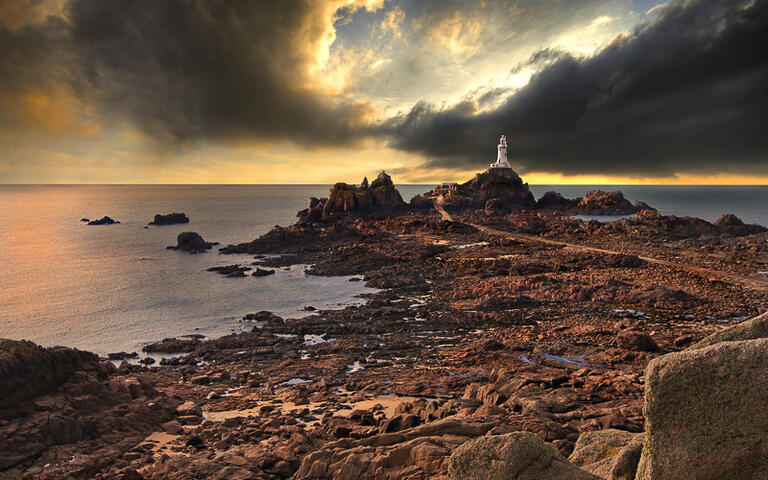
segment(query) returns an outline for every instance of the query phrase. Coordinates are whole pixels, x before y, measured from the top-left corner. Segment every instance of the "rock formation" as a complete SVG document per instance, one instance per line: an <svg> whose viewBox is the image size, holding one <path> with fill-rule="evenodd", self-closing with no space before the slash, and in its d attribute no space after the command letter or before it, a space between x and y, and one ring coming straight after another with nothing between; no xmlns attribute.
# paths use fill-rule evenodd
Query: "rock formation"
<svg viewBox="0 0 768 480"><path fill-rule="evenodd" d="M599 477L580 469L569 463L563 455L552 444L544 442L539 435L528 432L516 432L508 434L482 437L466 443L455 449L450 458L448 476L452 480L599 480Z"/></svg>
<svg viewBox="0 0 768 480"><path fill-rule="evenodd" d="M581 214L596 215L624 215L636 213L644 209L649 209L648 205L642 202L637 202L634 204L625 199L622 192L617 190L608 192L599 190L588 191L584 198L578 199L575 209Z"/></svg>
<svg viewBox="0 0 768 480"><path fill-rule="evenodd" d="M148 225L165 225L178 224L189 223L189 219L185 213L181 213L173 212L173 213L162 215L164 214L155 214L153 221L149 222Z"/></svg>
<svg viewBox="0 0 768 480"><path fill-rule="evenodd" d="M695 349L704 348L718 343L727 342L748 340L764 338L768 338L768 312L758 316L732 327L722 330L707 337L688 348Z"/></svg>
<svg viewBox="0 0 768 480"><path fill-rule="evenodd" d="M352 185L340 182L335 184L331 189L329 197L324 199L310 198L308 202L308 208L297 215L305 221L314 221L327 220L352 213L357 214L379 211L389 211L407 206L395 187L389 175L383 171L368 185L367 176L360 185Z"/></svg>
<svg viewBox="0 0 768 480"><path fill-rule="evenodd" d="M738 217L732 214L724 214L713 223L714 226L724 232L734 235L740 236L764 232L765 228L760 225L754 224L746 224Z"/></svg>
<svg viewBox="0 0 768 480"><path fill-rule="evenodd" d="M190 253L202 253L211 249L214 245L218 245L218 242L210 243L212 242L207 242L196 232L182 232L177 237L177 245L167 247L167 249L184 251Z"/></svg>
<svg viewBox="0 0 768 480"><path fill-rule="evenodd" d="M636 480L648 480L660 478L743 478L747 479L768 478L768 443L765 436L768 431L768 384L764 381L768 374L768 338L722 342L709 346L666 355L653 360L646 369L645 406L646 436Z"/></svg>
<svg viewBox="0 0 768 480"><path fill-rule="evenodd" d="M584 432L579 438L572 453L568 459L571 463L604 479L611 480L634 480L642 448L644 435L640 433L634 433L613 429L590 431Z"/></svg>
<svg viewBox="0 0 768 480"><path fill-rule="evenodd" d="M108 216L105 216L101 218L101 219L88 221L87 224L92 226L95 225L104 225L119 224L120 222L116 220L115 220Z"/></svg>
<svg viewBox="0 0 768 480"><path fill-rule="evenodd" d="M57 347L46 349L28 341L16 341L0 339L0 393L0 408L6 408L16 406L21 402L49 391L67 381L77 370L96 370L100 369L98 357L92 353L63 347Z"/></svg>
<svg viewBox="0 0 768 480"><path fill-rule="evenodd" d="M559 193L554 191L547 191L537 202L538 207L544 209L553 209L563 211L572 209L579 203L579 199L568 199L564 197Z"/></svg>
<svg viewBox="0 0 768 480"><path fill-rule="evenodd" d="M21 470L17 476L4 477L6 470L34 458L47 458L48 468L25 468L24 478L91 478L122 454L121 450L136 443L170 417L169 409L147 379L134 377L118 377L116 368L110 362L101 362L95 354L62 347L44 348L31 342L0 339L0 458L0 478L21 478ZM77 462L69 446L87 439L87 449L79 450ZM70 459L62 462L52 461L58 458ZM51 463L65 463L61 467Z"/></svg>

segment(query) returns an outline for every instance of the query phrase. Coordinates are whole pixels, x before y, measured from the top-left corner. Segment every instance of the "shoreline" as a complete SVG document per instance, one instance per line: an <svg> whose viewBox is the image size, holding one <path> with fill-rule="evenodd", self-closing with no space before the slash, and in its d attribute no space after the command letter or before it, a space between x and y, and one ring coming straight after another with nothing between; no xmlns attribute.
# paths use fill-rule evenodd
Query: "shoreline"
<svg viewBox="0 0 768 480"><path fill-rule="evenodd" d="M768 233L714 225L645 213L609 224L578 222L555 212L540 214L515 210L501 214L478 208L452 209L449 221L433 208L351 212L274 230L251 243L222 248L246 250L251 257L269 252L294 254L263 259L258 265L272 269L307 263L312 275L356 275L379 292L366 295L363 305L335 310L318 310L303 318L285 320L268 312L251 312L250 318L263 327L211 340L187 338L157 346L158 351L184 351L185 356L155 367L125 364L116 367L83 355L70 378L30 402L5 409L4 418L16 418L0 429L39 431L50 403L66 404L66 421L79 425L74 434L27 456L13 448L0 457L0 471L16 466L10 455L23 458L25 474L55 479L78 470L100 478L190 478L225 471L234 478L310 478L319 468L332 478L352 463L369 476L414 474L416 478L444 478L452 450L480 435L500 435L520 430L536 433L568 457L583 434L610 428L641 436L646 424L643 412L644 371L651 361L681 351L714 333L760 313L768 298L767 291L730 280L759 275L768 250ZM731 278L711 275L703 267L732 274ZM399 450L408 453L400 463L390 463ZM688 269L642 257L673 260ZM74 464L58 460L71 453L78 459ZM80 394L86 383L92 389L85 401ZM119 412L128 419L117 424L111 419ZM490 234L477 226L516 235ZM48 348L30 356L55 354ZM585 251L562 244L585 244ZM542 241L523 241L531 235Z"/></svg>

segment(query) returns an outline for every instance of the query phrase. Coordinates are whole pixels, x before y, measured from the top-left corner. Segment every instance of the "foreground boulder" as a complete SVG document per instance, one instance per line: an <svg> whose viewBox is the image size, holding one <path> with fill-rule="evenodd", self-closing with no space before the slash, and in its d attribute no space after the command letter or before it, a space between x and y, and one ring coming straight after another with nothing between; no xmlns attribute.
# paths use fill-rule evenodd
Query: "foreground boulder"
<svg viewBox="0 0 768 480"><path fill-rule="evenodd" d="M497 423L451 417L397 432L386 433L367 438L359 439L346 438L327 443L320 449L305 456L294 478L307 479L361 479L384 480L399 478L408 478L421 479L437 477L445 472L447 462L451 451L461 444L471 439L485 434L494 427Z"/></svg>
<svg viewBox="0 0 768 480"><path fill-rule="evenodd" d="M554 445L545 442L536 434L522 431L502 435L481 437L466 443L454 450L449 461L448 475L451 480L598 480L599 477L578 468L568 462Z"/></svg>
<svg viewBox="0 0 768 480"><path fill-rule="evenodd" d="M768 443L765 436L768 431L768 383L764 380L768 374L768 339L759 339L719 343L706 347L669 354L653 360L646 369L645 403L646 437L636 478L640 480L689 478L704 479L740 478L748 479L768 478Z"/></svg>
<svg viewBox="0 0 768 480"><path fill-rule="evenodd" d="M63 347L44 348L29 341L19 341L0 339L0 404L0 408L8 408L47 392L64 383L77 371L86 369L100 371L101 367L98 356L92 353Z"/></svg>
<svg viewBox="0 0 768 480"><path fill-rule="evenodd" d="M736 325L712 334L690 347L690 349L696 349L703 348L723 342L749 340L763 338L768 338L768 312Z"/></svg>
<svg viewBox="0 0 768 480"><path fill-rule="evenodd" d="M20 478L23 470L25 478L91 478L122 454L120 445L134 445L171 416L170 407L176 405L159 398L150 379L134 376L121 376L110 362L101 362L95 354L62 347L44 348L28 341L0 340L0 478ZM76 464L72 444L85 441L87 448L77 450ZM17 473L6 471L16 466L21 466ZM65 459L58 466L55 459Z"/></svg>
<svg viewBox="0 0 768 480"><path fill-rule="evenodd" d="M207 242L196 232L182 232L177 237L177 246L168 246L167 249L184 251L190 253L201 253L211 249L214 245L218 245L218 242L210 243L212 242Z"/></svg>
<svg viewBox="0 0 768 480"><path fill-rule="evenodd" d="M165 225L180 224L189 223L189 219L185 213L180 213L175 212L163 215L161 214L156 214L153 220L147 224L151 225Z"/></svg>
<svg viewBox="0 0 768 480"><path fill-rule="evenodd" d="M614 429L587 431L580 436L568 460L575 465L606 480L634 480L642 448L644 435L640 433L635 433Z"/></svg>

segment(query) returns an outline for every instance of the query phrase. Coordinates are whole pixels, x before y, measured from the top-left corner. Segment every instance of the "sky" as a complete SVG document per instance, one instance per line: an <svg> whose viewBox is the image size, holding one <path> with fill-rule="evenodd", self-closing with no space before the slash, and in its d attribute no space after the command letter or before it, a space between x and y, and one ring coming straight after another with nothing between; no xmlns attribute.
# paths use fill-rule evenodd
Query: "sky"
<svg viewBox="0 0 768 480"><path fill-rule="evenodd" d="M309 183L358 182L385 169L398 184L465 180L495 161L499 135L507 135L509 163L531 184L768 184L768 0L353 0L0 0L0 183Z"/></svg>

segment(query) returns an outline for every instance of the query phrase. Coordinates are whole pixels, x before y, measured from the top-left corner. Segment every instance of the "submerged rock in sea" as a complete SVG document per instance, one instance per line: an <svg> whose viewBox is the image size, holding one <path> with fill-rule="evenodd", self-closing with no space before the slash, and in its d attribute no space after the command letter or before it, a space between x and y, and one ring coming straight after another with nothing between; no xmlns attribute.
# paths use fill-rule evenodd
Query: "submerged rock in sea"
<svg viewBox="0 0 768 480"><path fill-rule="evenodd" d="M181 213L173 212L173 213L162 215L164 214L155 214L154 220L148 223L148 225L167 225L189 223L189 219L185 213Z"/></svg>
<svg viewBox="0 0 768 480"><path fill-rule="evenodd" d="M184 251L191 253L202 253L211 249L214 245L218 245L218 242L207 242L196 232L182 232L177 237L177 246L167 246L168 249Z"/></svg>
<svg viewBox="0 0 768 480"><path fill-rule="evenodd" d="M87 225L103 225L120 224L120 222L109 217L110 216L105 216L100 219L96 220L88 221ZM85 219L81 219L81 221L87 220Z"/></svg>
<svg viewBox="0 0 768 480"><path fill-rule="evenodd" d="M168 354L183 353L189 353L196 349L201 343L198 339L189 339L167 338L159 342L147 345L142 348L142 351L148 353L164 353Z"/></svg>
<svg viewBox="0 0 768 480"><path fill-rule="evenodd" d="M275 272L275 270L269 269L265 269L259 268L257 267L253 273L251 275L255 277L259 277L273 275Z"/></svg>
<svg viewBox="0 0 768 480"><path fill-rule="evenodd" d="M215 267L208 268L206 271L215 272L228 277L245 277L245 272L251 270L251 267L242 266L235 264L231 265Z"/></svg>

